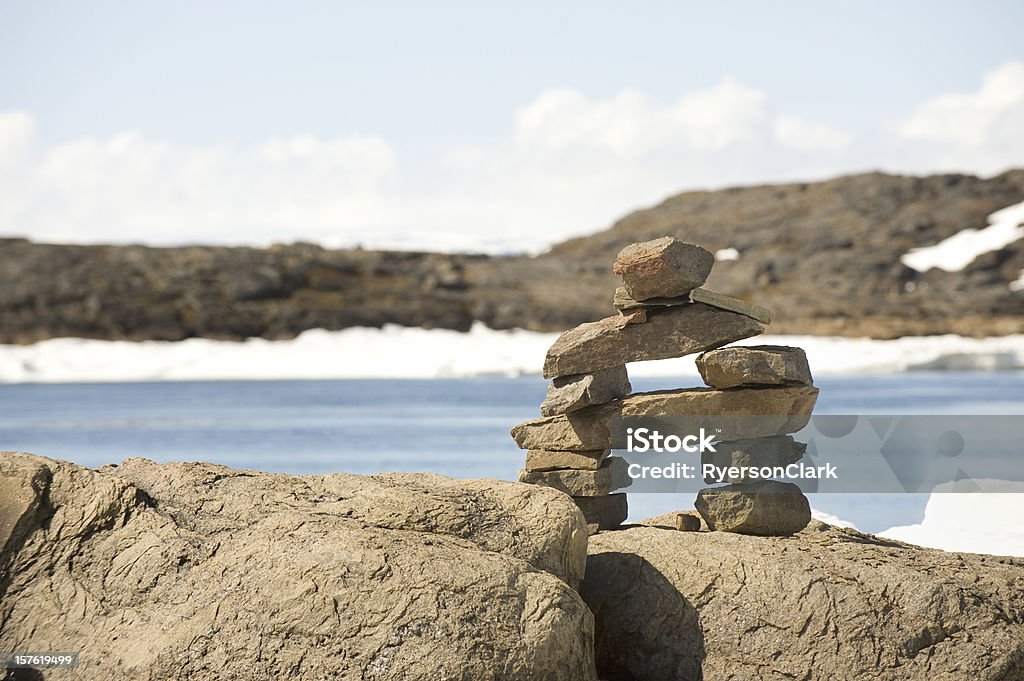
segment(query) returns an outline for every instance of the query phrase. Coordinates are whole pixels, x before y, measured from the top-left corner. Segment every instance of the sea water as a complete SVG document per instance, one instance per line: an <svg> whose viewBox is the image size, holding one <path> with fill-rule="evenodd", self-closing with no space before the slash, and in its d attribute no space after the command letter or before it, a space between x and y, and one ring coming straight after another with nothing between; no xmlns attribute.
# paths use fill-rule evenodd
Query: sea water
<svg viewBox="0 0 1024 681"><path fill-rule="evenodd" d="M298 474L341 472L368 474L387 471L427 471L463 478L489 477L514 481L524 458L508 434L514 424L536 417L547 385L538 377L276 381L187 381L0 385L0 450L26 451L94 467L137 456L159 461L208 461L239 468ZM818 414L1024 414L1024 372L910 372L891 375L819 378ZM862 530L876 532L921 521L929 494L886 495L835 494L811 496L813 508L851 522ZM630 494L631 520L692 506L693 495ZM634 378L634 391L661 389L692 384L692 378Z"/></svg>

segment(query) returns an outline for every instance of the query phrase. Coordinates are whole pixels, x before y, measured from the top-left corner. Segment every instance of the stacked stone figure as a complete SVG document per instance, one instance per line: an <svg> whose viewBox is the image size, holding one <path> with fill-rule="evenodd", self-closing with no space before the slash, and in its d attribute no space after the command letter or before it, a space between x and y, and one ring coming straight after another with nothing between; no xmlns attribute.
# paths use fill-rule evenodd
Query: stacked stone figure
<svg viewBox="0 0 1024 681"><path fill-rule="evenodd" d="M702 247L666 237L628 246L619 253L612 270L624 281L613 298L619 314L563 332L546 354L542 375L551 380L540 418L517 425L511 432L519 447L528 451L519 481L556 488L572 496L586 518L591 533L620 526L628 513L625 493L611 493L630 484L623 458L610 456L611 450L626 448L626 426L651 422L710 428L720 423L727 439L704 457L719 466L777 466L795 462L803 456L803 446L788 435L806 426L817 397L802 349L776 346L722 347L733 342L762 333L772 317L771 310L702 288L714 263L714 255ZM807 499L795 484L765 480L729 479L722 486L705 488L698 494L697 509L709 528L751 534L789 534L803 528L811 520ZM630 362L673 358L701 352L696 362L707 387L632 394L625 365ZM680 526L693 530L692 522Z"/></svg>

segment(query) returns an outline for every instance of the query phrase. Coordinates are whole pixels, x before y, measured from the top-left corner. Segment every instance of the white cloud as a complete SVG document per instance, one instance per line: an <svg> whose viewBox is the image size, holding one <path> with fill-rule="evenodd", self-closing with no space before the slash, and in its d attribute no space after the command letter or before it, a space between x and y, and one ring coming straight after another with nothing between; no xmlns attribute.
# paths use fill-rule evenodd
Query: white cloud
<svg viewBox="0 0 1024 681"><path fill-rule="evenodd" d="M666 103L637 90L599 99L571 89L546 90L515 112L507 136L481 143L446 145L431 155L400 149L381 137L361 136L321 139L306 135L272 138L250 145L180 145L132 132L46 144L33 117L25 112L0 113L0 234L23 234L39 240L90 242L105 241L263 243L301 239L336 245L394 246L438 249L537 250L567 237L596 231L624 213L684 189L821 177L876 167L921 172L945 168L986 171L1023 159L1021 116L1013 117L1024 99L1024 64L1010 64L988 74L977 94L943 96L920 106L898 130L857 136L830 123L780 112L767 93L729 78Z"/></svg>
<svg viewBox="0 0 1024 681"><path fill-rule="evenodd" d="M21 111L0 112L0 168L5 164L9 166L22 160L35 139L36 134L34 118L27 112Z"/></svg>
<svg viewBox="0 0 1024 681"><path fill-rule="evenodd" d="M270 139L253 147L220 146L182 147L127 131L102 140L88 138L50 146L34 145L31 139L13 136L12 129L23 136L33 128L21 121L5 126L0 120L0 139L4 139L0 168L6 168L0 213L0 232L21 233L48 240L136 240L163 243L185 241L262 241L298 238L307 234L323 237L343 223L345 215L363 219L383 212L379 188L394 167L394 152L385 140L355 137L324 141L306 136ZM3 164L10 148L26 149L19 164Z"/></svg>
<svg viewBox="0 0 1024 681"><path fill-rule="evenodd" d="M687 133L687 142L697 149L721 150L736 143L753 140L767 116L766 106L767 96L762 92L743 86L727 78L719 85L683 98L669 111L669 117Z"/></svg>
<svg viewBox="0 0 1024 681"><path fill-rule="evenodd" d="M684 95L674 103L663 105L642 92L626 91L606 100L591 100L578 90L564 89L544 91L531 103L518 112L516 122L517 139L522 143L561 150L572 146L604 147L617 154L631 156L649 153L660 145L682 146L703 150L720 150L741 141L752 139L766 115L764 93L741 85L729 78L716 86Z"/></svg>
<svg viewBox="0 0 1024 681"><path fill-rule="evenodd" d="M1004 64L985 75L979 89L975 92L945 94L924 102L903 121L899 128L900 135L907 140L921 143L922 160L942 167L971 169L980 172L994 172L1024 162L1024 62L1017 61Z"/></svg>
<svg viewBox="0 0 1024 681"><path fill-rule="evenodd" d="M783 146L801 151L841 153L847 149L851 142L851 136L843 130L824 124L809 122L794 116L781 116L775 121L774 130L775 138Z"/></svg>
<svg viewBox="0 0 1024 681"><path fill-rule="evenodd" d="M757 179L765 173L764 154L771 118L765 94L727 79L712 87L688 93L666 105L640 92L624 92L606 99L592 99L575 90L546 90L517 112L514 127L506 139L447 148L437 159L406 160L385 140L366 136L323 141L306 135L270 139L254 146L180 146L128 132L105 139L85 139L50 145L34 145L34 121L21 114L5 123L3 155L10 158L20 148L16 172L6 173L0 186L0 232L23 233L40 240L180 242L184 241L263 242L301 238L329 243L497 250L535 250L563 238L600 228L630 208L656 200L687 185Z"/></svg>

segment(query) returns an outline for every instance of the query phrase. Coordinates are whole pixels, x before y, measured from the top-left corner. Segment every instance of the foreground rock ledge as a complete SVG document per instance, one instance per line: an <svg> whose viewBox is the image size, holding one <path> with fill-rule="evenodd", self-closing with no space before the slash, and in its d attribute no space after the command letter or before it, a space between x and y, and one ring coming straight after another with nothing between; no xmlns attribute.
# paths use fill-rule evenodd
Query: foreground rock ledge
<svg viewBox="0 0 1024 681"><path fill-rule="evenodd" d="M568 496L540 487L484 480L463 481L427 474L291 476L241 471L208 464L159 464L137 459L97 471L26 454L0 454L0 651L81 650L79 669L46 672L45 679L223 679L594 680L592 615L573 588L584 569L587 529L582 515Z"/></svg>
<svg viewBox="0 0 1024 681"><path fill-rule="evenodd" d="M755 537L715 532L683 532L657 527L639 527L591 536L587 573L582 592L596 617L598 674L607 680L634 679L729 681L849 681L867 679L875 681L1018 681L1024 678L1024 560L952 553L920 548L814 522L804 531L791 537Z"/></svg>

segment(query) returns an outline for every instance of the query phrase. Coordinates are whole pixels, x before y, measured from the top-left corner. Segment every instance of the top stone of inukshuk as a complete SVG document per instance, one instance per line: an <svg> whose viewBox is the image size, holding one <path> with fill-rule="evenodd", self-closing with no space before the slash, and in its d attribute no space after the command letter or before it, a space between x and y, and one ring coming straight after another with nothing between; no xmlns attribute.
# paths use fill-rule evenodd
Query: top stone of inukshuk
<svg viewBox="0 0 1024 681"><path fill-rule="evenodd" d="M806 426L817 396L803 350L779 346L723 347L730 343L760 334L773 317L769 309L701 288L715 263L711 252L699 246L667 237L627 246L618 255L612 270L623 278L623 286L616 290L613 302L620 314L580 325L561 334L548 351L543 365L543 377L552 379L538 419L517 425L511 435L527 455L519 481L554 487L572 496L583 512L591 532L618 527L628 515L625 493L611 493L630 484L623 458L609 456L612 449L626 448L624 421L641 418L668 418L679 424L690 418L709 428L715 418L728 420L730 438L709 455L717 466L786 465L803 457L803 446L788 435ZM810 519L809 504L797 485L772 481L753 482L730 478L727 485L701 490L696 505L708 528L754 534L788 534L802 529ZM630 362L680 357L701 352L696 364L707 387L632 394L625 365Z"/></svg>

